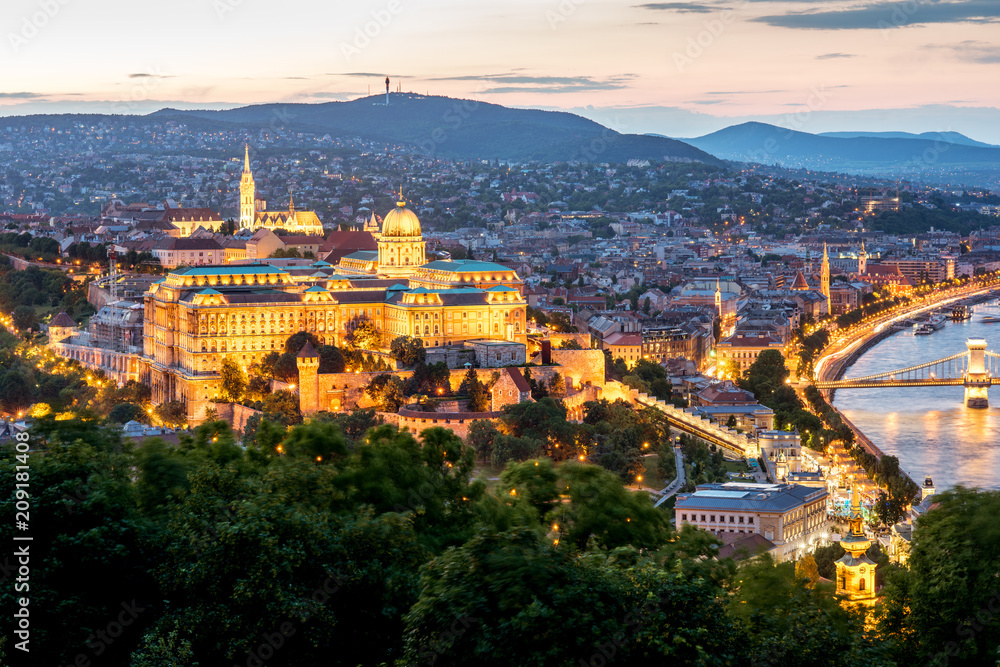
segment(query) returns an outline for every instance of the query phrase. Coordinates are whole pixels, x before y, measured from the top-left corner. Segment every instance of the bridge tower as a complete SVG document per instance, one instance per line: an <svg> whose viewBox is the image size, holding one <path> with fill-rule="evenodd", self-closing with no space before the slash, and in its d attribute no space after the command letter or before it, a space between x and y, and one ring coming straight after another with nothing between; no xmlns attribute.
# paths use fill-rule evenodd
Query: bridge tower
<svg viewBox="0 0 1000 667"><path fill-rule="evenodd" d="M987 391L992 381L986 370L985 355L987 344L986 340L981 338L971 338L966 341L969 352L969 365L964 379L965 393L965 405L970 408L988 408L988 400Z"/></svg>

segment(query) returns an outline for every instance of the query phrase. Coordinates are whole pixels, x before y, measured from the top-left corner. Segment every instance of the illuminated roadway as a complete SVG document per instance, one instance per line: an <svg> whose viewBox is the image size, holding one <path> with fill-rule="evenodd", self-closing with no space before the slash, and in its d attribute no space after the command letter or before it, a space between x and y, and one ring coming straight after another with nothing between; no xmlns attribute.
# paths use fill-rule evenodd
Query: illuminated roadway
<svg viewBox="0 0 1000 667"><path fill-rule="evenodd" d="M839 370L839 362L844 360L867 342L870 338L883 332L887 327L925 312L937 309L968 298L984 295L1000 289L995 278L989 286L978 286L966 289L956 294L951 294L937 300L927 302L928 297L923 297L922 302L901 312L885 315L857 330L851 332L849 339L842 336L834 339L827 348L824 355L817 360L814 366L814 378L819 381L831 382ZM837 336L836 331L831 336Z"/></svg>

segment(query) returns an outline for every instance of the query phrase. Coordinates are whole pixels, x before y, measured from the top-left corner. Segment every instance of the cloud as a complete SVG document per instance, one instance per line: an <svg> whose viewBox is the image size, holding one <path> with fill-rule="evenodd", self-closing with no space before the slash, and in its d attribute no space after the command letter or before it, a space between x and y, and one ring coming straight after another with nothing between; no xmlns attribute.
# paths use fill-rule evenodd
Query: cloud
<svg viewBox="0 0 1000 667"><path fill-rule="evenodd" d="M708 95L717 95L721 96L736 95L763 94L768 94L787 93L791 91L781 89L777 89L773 90L755 90L733 91L711 91L704 93Z"/></svg>
<svg viewBox="0 0 1000 667"><path fill-rule="evenodd" d="M758 17L750 20L773 26L790 28L832 30L873 29L884 29L911 25L951 23L992 23L1000 19L1000 4L993 0L911 0L907 2L893 2L881 1L844 9L791 13Z"/></svg>
<svg viewBox="0 0 1000 667"><path fill-rule="evenodd" d="M388 75L386 73L358 72L351 72L347 73L328 73L327 76L333 76L356 77L360 78L383 77Z"/></svg>
<svg viewBox="0 0 1000 667"><path fill-rule="evenodd" d="M152 73L130 73L127 77L131 79L146 78L155 78L159 79L164 78L176 78L172 75L168 75Z"/></svg>
<svg viewBox="0 0 1000 667"><path fill-rule="evenodd" d="M29 92L18 92L8 93L0 92L0 99L36 99L46 97L42 94Z"/></svg>
<svg viewBox="0 0 1000 667"><path fill-rule="evenodd" d="M659 11L674 11L680 13L710 13L715 11L719 8L714 5L708 5L691 2L663 2L659 3L649 3L638 5L632 7L643 9Z"/></svg>
<svg viewBox="0 0 1000 667"><path fill-rule="evenodd" d="M858 57L854 54L840 53L828 53L826 54L818 55L815 59L819 60L838 59L853 58Z"/></svg>
<svg viewBox="0 0 1000 667"><path fill-rule="evenodd" d="M329 100L342 101L352 99L358 95L354 93L338 92L314 92L302 94L301 97L305 99L322 100L331 101Z"/></svg>
<svg viewBox="0 0 1000 667"><path fill-rule="evenodd" d="M467 75L431 78L430 81L479 81L488 86L479 92L486 94L528 93L564 93L623 89L635 78L634 74L627 73L622 75L599 78L587 76L544 76L519 74L510 72L501 74L477 75Z"/></svg>
<svg viewBox="0 0 1000 667"><path fill-rule="evenodd" d="M992 44L986 42L974 40L966 40L962 42L944 47L953 50L959 59L969 62L984 64L993 64L1000 63L1000 45Z"/></svg>

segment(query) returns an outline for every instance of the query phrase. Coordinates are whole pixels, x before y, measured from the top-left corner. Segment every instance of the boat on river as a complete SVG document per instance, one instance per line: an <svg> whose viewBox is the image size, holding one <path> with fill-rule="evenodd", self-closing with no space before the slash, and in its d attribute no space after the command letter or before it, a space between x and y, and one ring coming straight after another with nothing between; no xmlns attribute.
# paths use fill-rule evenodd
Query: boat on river
<svg viewBox="0 0 1000 667"><path fill-rule="evenodd" d="M935 314L925 323L918 326L914 332L914 335L929 335L944 327L946 320L945 315Z"/></svg>

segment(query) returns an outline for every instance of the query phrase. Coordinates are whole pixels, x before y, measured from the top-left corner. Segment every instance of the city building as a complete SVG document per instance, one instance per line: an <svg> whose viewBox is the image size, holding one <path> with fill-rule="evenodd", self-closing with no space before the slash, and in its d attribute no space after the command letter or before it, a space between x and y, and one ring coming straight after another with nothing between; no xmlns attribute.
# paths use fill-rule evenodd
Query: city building
<svg viewBox="0 0 1000 667"><path fill-rule="evenodd" d="M628 368L634 367L638 361L642 358L643 338L641 334L636 334L612 333L603 340L602 344L602 348L610 351L613 359L622 359L626 364Z"/></svg>
<svg viewBox="0 0 1000 667"><path fill-rule="evenodd" d="M520 295L521 280L513 270L491 262L438 260L423 265L423 239L418 217L400 204L385 219L376 251L359 251L344 257L336 268L321 262L299 277L298 270L266 264L191 266L176 269L151 287L145 298L143 379L152 387L154 404L174 400L186 402L190 421L202 419L207 402L218 393L220 364L229 356L245 367L273 351L281 351L289 335L303 330L315 334L324 344L343 345L347 334L362 321L371 321L387 343L397 336L418 337L426 348L461 345L467 341L495 340L526 344L525 302ZM320 409L329 409L326 399L320 399Z"/></svg>
<svg viewBox="0 0 1000 667"><path fill-rule="evenodd" d="M693 361L700 370L708 365L713 342L712 334L690 326L672 326L666 327L647 328L642 331L642 358L661 363L676 357L681 357Z"/></svg>
<svg viewBox="0 0 1000 667"><path fill-rule="evenodd" d="M728 543L748 534L759 534L774 545L771 551L778 560L794 559L811 550L825 539L828 528L827 508L829 493L825 488L814 488L789 484L762 484L731 482L698 485L693 493L678 494L675 506L675 525L688 524L715 534Z"/></svg>
<svg viewBox="0 0 1000 667"><path fill-rule="evenodd" d="M213 238L175 238L167 236L163 238L154 245L151 252L164 268L173 268L179 266L209 265L226 263L226 250Z"/></svg>
<svg viewBox="0 0 1000 667"><path fill-rule="evenodd" d="M324 231L321 222L314 211L297 210L294 203L294 197L290 194L288 211L265 211L261 201L256 198L256 187L249 161L249 149L247 145L244 166L240 186L240 214L239 227L245 229L283 229L292 234L323 236Z"/></svg>
<svg viewBox="0 0 1000 667"><path fill-rule="evenodd" d="M773 335L747 334L738 333L721 340L716 347L717 359L720 369L725 369L726 372L740 375L750 367L761 353L767 350L776 350L785 358L787 349L780 339Z"/></svg>
<svg viewBox="0 0 1000 667"><path fill-rule="evenodd" d="M896 266L902 274L913 284L928 282L936 283L955 277L955 258L919 257L906 257L882 259L880 265Z"/></svg>

